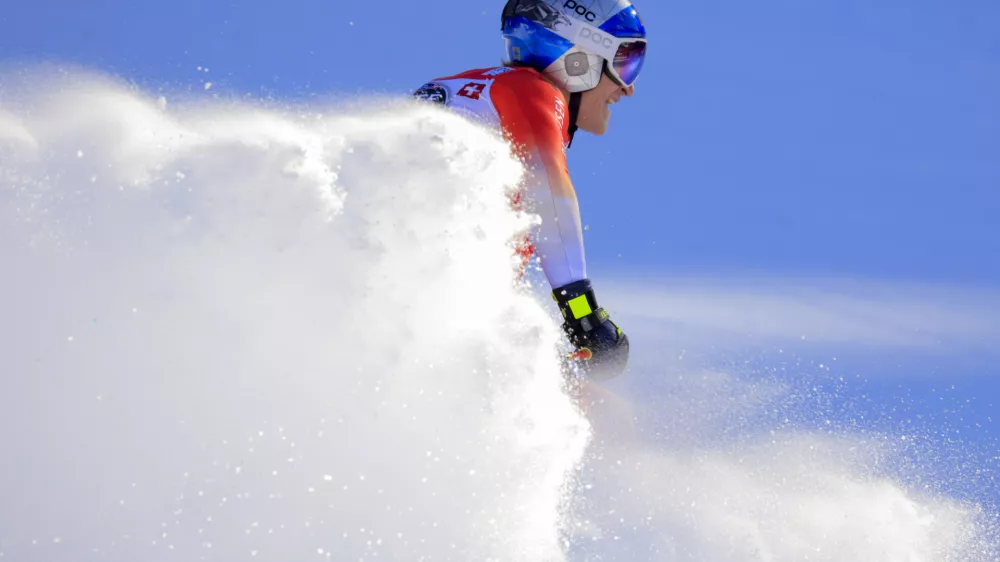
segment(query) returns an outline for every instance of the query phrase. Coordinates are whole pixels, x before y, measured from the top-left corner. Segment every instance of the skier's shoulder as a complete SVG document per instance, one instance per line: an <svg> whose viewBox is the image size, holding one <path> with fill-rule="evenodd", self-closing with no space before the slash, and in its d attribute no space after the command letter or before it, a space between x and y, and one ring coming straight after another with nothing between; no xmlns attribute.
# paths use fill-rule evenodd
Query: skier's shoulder
<svg viewBox="0 0 1000 562"><path fill-rule="evenodd" d="M545 94L558 94L557 88L545 79L542 74L533 68L514 66L499 66L469 70L455 75L438 78L434 82L446 82L466 80L488 82L494 89L498 88L508 90L515 95L522 96Z"/></svg>
<svg viewBox="0 0 1000 562"><path fill-rule="evenodd" d="M568 143L567 107L564 95L536 69L523 67L502 67L511 69L498 77L492 88L493 100L505 126L515 137L527 134L537 135L541 133L559 140L564 144Z"/></svg>
<svg viewBox="0 0 1000 562"><path fill-rule="evenodd" d="M436 79L417 92L418 97L446 102L450 107L465 110L482 117L493 116L512 139L530 144L537 144L526 140L541 135L555 139L554 143L564 146L568 141L567 107L563 93L536 69L518 66L501 66L497 67L475 69Z"/></svg>
<svg viewBox="0 0 1000 562"><path fill-rule="evenodd" d="M467 80L479 80L493 82L499 76L508 72L507 67L488 67L469 70L453 75L435 79L438 81L446 81L466 79Z"/></svg>
<svg viewBox="0 0 1000 562"><path fill-rule="evenodd" d="M528 98L538 96L550 97L554 95L558 96L559 92L556 87L543 77L542 73L533 68L504 66L492 69L494 80L494 88L501 88L509 91L518 98Z"/></svg>

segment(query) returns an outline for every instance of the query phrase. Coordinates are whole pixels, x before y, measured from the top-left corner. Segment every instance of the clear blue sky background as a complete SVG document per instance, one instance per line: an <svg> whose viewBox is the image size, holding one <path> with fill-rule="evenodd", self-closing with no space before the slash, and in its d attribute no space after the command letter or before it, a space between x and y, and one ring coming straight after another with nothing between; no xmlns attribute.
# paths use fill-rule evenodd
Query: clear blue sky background
<svg viewBox="0 0 1000 562"><path fill-rule="evenodd" d="M570 152L570 166L582 202L592 276L598 279L629 269L662 275L690 271L719 276L755 273L946 283L1000 290L1000 4L994 0L773 0L742 2L649 0L638 5L651 34L650 57L633 99L615 106L611 131L604 139L582 136ZM204 81L214 82L213 92L265 95L286 99L365 93L404 94L430 78L500 62L499 14L503 1L451 2L231 1L179 0L160 2L38 0L8 3L0 13L0 61L59 61L77 63L125 77L147 88L202 90ZM987 361L925 362L921 378L909 377L895 356L858 361L853 368L866 375L886 371L855 392L870 397L872 410L886 416L886 403L903 403L899 418L925 414L987 448L996 446L993 397L1000 393L999 370Z"/></svg>

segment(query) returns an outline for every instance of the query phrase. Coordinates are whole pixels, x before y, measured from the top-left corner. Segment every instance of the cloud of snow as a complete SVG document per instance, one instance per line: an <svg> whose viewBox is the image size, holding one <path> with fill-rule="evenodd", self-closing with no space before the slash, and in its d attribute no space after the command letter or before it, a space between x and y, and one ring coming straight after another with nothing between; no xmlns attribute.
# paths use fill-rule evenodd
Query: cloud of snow
<svg viewBox="0 0 1000 562"><path fill-rule="evenodd" d="M750 381L723 372L681 370L678 377L671 366L664 371L645 365L631 373L637 380L593 390L587 400L595 434L580 474L572 520L572 560L710 560L714 562L815 560L820 561L881 560L895 562L992 561L998 554L997 514L977 501L948 496L938 488L951 483L938 481L931 465L949 460L934 457L934 446L924 449L920 442L934 435L892 435L862 427L854 431L837 428L810 429L783 417L803 406L817 410L836 410L836 399L819 392L797 395L798 390L773 381ZM988 466L968 467L983 479L991 478Z"/></svg>
<svg viewBox="0 0 1000 562"><path fill-rule="evenodd" d="M0 439L6 466L0 478L0 552L10 560L240 560L378 559L553 560L562 557L559 527L566 489L587 442L589 426L563 391L557 348L558 328L535 299L514 284L509 240L530 221L507 211L509 191L522 172L501 139L442 111L407 104L346 115L314 110L269 111L229 104L169 110L162 101L96 76L72 75L6 89L0 151L4 316Z"/></svg>
<svg viewBox="0 0 1000 562"><path fill-rule="evenodd" d="M869 439L760 427L742 440L718 439L719 420L769 408L787 389L752 385L726 374L699 374L698 383L650 396L677 424L654 436L636 425L635 401L596 387L589 389L591 425L564 390L559 365L559 333L549 304L511 282L510 239L532 220L509 211L506 198L522 172L498 137L433 108L400 102L352 110L301 106L278 110L225 102L175 105L114 81L81 73L0 75L0 247L6 266L0 280L5 322L0 323L0 454L0 559L21 561L294 560L885 560L889 561L990 560L976 505L919 494L872 469L887 451ZM692 306L684 318L718 324L703 307ZM653 374L637 345L634 378Z"/></svg>

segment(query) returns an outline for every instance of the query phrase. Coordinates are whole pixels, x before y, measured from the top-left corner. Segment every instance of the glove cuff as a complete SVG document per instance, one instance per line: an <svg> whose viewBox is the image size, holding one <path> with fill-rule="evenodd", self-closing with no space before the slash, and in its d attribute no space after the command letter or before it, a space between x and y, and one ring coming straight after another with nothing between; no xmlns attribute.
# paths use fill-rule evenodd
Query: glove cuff
<svg viewBox="0 0 1000 562"><path fill-rule="evenodd" d="M610 318L608 313L598 306L591 283L589 279L583 279L553 290L552 294L559 307L568 327L575 331L587 333L599 327Z"/></svg>

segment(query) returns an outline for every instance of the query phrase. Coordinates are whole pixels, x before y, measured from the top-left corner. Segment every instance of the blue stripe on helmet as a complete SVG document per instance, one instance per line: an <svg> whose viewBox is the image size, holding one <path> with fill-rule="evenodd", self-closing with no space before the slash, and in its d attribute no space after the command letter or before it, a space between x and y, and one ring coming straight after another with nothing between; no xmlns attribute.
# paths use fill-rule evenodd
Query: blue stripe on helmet
<svg viewBox="0 0 1000 562"><path fill-rule="evenodd" d="M573 43L559 36L537 23L522 16L508 18L504 25L503 35L505 39L508 59L514 63L524 64L543 71L564 54L574 47Z"/></svg>
<svg viewBox="0 0 1000 562"><path fill-rule="evenodd" d="M616 37L621 38L646 38L646 31L641 19L637 11L633 6L629 6L621 11L601 25L600 29L610 33Z"/></svg>

